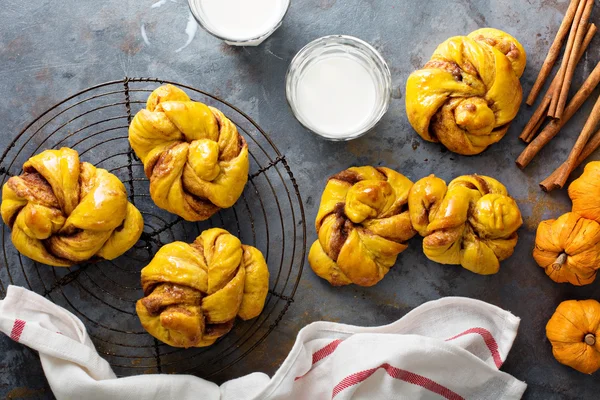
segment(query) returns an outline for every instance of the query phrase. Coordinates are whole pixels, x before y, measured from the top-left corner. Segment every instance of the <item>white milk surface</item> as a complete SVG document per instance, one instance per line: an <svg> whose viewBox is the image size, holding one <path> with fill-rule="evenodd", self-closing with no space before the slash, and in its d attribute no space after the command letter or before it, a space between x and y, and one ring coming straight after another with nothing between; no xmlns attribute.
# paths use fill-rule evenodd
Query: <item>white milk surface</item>
<svg viewBox="0 0 600 400"><path fill-rule="evenodd" d="M199 6L206 24L218 35L227 39L234 40L247 40L257 38L267 33L278 25L283 15L286 2L281 0L195 0Z"/></svg>
<svg viewBox="0 0 600 400"><path fill-rule="evenodd" d="M309 126L315 130L330 136L342 138L363 129L370 120L375 107L377 91L374 79L367 69L356 60L343 55L333 55L308 65L298 81L296 102L298 111Z"/></svg>

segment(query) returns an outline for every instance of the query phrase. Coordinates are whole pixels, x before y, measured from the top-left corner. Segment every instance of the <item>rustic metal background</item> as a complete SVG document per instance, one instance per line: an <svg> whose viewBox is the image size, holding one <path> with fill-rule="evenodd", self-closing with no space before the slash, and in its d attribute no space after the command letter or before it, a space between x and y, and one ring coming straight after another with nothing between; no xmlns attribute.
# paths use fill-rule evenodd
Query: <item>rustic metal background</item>
<svg viewBox="0 0 600 400"><path fill-rule="evenodd" d="M306 268L292 303L279 326L243 360L211 378L219 381L258 371L273 374L290 349L298 331L313 320L327 320L370 326L391 323L419 304L445 296L465 296L481 299L509 310L522 319L518 337L502 369L529 384L525 399L597 399L600 392L599 374L587 376L555 362L544 331L545 324L562 299L600 298L600 281L583 288L557 284L549 280L531 258L536 226L543 219L555 217L571 208L565 190L545 195L536 185L565 159L593 104L591 100L523 173L513 163L523 147L517 136L534 110L524 105L504 140L477 157L462 157L442 150L440 146L422 141L407 122L404 104L404 86L408 74L425 63L437 45L447 38L487 26L503 29L517 36L528 52L528 63L522 82L526 94L532 85L569 2L563 0L294 0L282 27L258 48L231 48L199 29L188 46L178 52L187 40L188 10L185 0L163 1L152 9L155 0L92 0L34 1L3 0L0 4L0 122L0 153L28 123L62 99L98 83L130 76L153 76L180 82L215 94L246 112L267 132L293 169L306 209L308 246L316 238L312 225L326 177L351 165L380 164L395 168L415 180L434 172L448 181L458 175L476 172L493 176L505 183L520 205L525 221L515 255L503 264L497 276L480 277L458 267L443 266L429 261L422 255L420 238L415 238L385 279L373 288L332 288ZM309 41L328 34L350 34L377 46L391 68L394 88L390 110L374 131L350 143L330 143L313 136L299 125L285 104L285 73L294 54ZM0 396L51 398L36 353L0 336ZM577 70L574 90L600 59L600 40L597 36ZM41 281L34 268L31 276L37 288L48 287L55 279L53 270L45 269ZM106 323L118 312L104 304L93 311ZM595 7L591 20L600 23L600 7ZM100 160L100 156L89 152L83 156ZM52 295L61 301L60 289ZM102 290L94 289L94 295L103 296ZM98 329L83 319L90 330ZM119 177L128 179L127 171ZM67 286L76 289L78 282Z"/></svg>

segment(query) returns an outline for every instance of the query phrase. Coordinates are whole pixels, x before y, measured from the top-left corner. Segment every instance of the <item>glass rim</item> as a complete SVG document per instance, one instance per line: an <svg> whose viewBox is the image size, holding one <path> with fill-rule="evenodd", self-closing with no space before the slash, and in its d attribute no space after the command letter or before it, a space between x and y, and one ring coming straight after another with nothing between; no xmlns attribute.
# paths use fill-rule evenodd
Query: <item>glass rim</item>
<svg viewBox="0 0 600 400"><path fill-rule="evenodd" d="M286 74L286 100L291 111L298 122L305 128L318 136L331 141L349 141L360 137L366 134L376 126L387 112L391 101L392 87L391 72L387 63L381 54L369 43L361 39L348 35L341 35L329 35L318 38L310 42L300 49L291 61ZM384 84L383 91L383 105L378 109L374 110L375 116L371 122L355 132L342 136L332 136L313 127L305 120L295 106L295 100L291 97L292 77L298 68L301 60L303 61L312 50L320 45L341 40L356 43L358 49L363 51L373 58L378 65L377 72L381 77ZM348 45L348 43L339 43L343 45Z"/></svg>
<svg viewBox="0 0 600 400"><path fill-rule="evenodd" d="M263 34L259 35L259 36L247 39L234 39L225 37L218 33L213 30L203 22L201 17L196 13L194 8L191 3L198 0L187 0L189 9L192 15L200 27L208 33L214 37L223 41L232 43L241 44L265 40L265 39L271 35L279 28L286 16L289 10L292 0L281 0L287 3L286 8L278 22L269 30Z"/></svg>

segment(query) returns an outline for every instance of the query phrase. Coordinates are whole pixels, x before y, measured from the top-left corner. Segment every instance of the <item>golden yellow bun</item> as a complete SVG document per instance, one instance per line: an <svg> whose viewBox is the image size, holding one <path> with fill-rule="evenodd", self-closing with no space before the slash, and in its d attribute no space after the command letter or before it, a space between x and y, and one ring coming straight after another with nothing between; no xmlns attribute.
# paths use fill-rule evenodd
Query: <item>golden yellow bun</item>
<svg viewBox="0 0 600 400"><path fill-rule="evenodd" d="M398 255L407 248L406 241L415 235L407 209L407 199L412 182L402 175L388 168L376 168L367 166L350 168L330 178L323 193L316 221L318 237L310 249L309 262L315 273L335 286L347 285L352 283L362 286L372 286L379 282L395 263Z"/></svg>
<svg viewBox="0 0 600 400"><path fill-rule="evenodd" d="M165 85L156 89L148 98L146 107L136 114L129 128L129 139L131 146L144 165L145 172L150 181L150 195L157 206L180 216L189 221L199 221L208 219L221 208L232 207L241 195L247 181L249 168L248 147L245 140L238 132L236 126L217 109L198 102L191 101L185 92L172 85Z"/></svg>
<svg viewBox="0 0 600 400"><path fill-rule="evenodd" d="M410 192L408 200L412 225L423 237L423 251L428 258L439 263L461 265L474 273L485 275L498 273L501 261L511 256L517 243L518 237L516 232L522 224L521 214L516 202L509 196L505 187L498 181L490 177L474 175L462 176L455 179L448 185L442 180L432 175L416 182Z"/></svg>
<svg viewBox="0 0 600 400"><path fill-rule="evenodd" d="M159 340L174 347L202 347L211 345L220 337L229 332L237 316L245 320L256 318L262 311L269 288L269 271L262 253L252 246L242 245L238 238L219 228L213 228L203 232L191 245L183 242L175 242L162 246L148 266L142 269L141 280L145 296L136 303L136 310L142 325L149 333Z"/></svg>
<svg viewBox="0 0 600 400"><path fill-rule="evenodd" d="M128 202L126 190L121 181L111 173L85 162L80 162L78 152L67 147L59 150L47 150L30 158L24 165L22 175L11 177L3 187L1 209L2 219L12 230L12 242L20 253L36 261L53 266L69 266L92 259L114 259L129 249L137 242L143 231L143 218L135 206Z"/></svg>
<svg viewBox="0 0 600 400"><path fill-rule="evenodd" d="M485 28L473 32L467 36L459 36L451 38L438 46L428 63L423 68L412 73L408 78L406 90L406 107L408 118L412 126L423 139L433 142L440 142L450 150L458 154L471 155L480 153L492 144L498 142L506 133L511 122L516 116L522 102L522 88L519 80L525 68L526 60L525 50L515 38L500 30Z"/></svg>

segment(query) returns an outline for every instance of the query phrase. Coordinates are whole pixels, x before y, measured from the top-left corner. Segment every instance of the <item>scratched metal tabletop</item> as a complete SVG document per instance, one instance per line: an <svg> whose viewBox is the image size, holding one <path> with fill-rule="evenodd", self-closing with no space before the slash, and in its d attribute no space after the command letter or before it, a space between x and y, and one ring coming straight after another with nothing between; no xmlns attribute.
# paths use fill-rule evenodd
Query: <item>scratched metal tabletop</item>
<svg viewBox="0 0 600 400"><path fill-rule="evenodd" d="M152 8L153 0L62 0L1 0L0 5L0 124L0 151L4 149L28 122L65 97L95 84L128 76L155 77L192 86L223 97L256 120L286 157L299 186L307 217L308 245L315 239L313 223L327 176L353 165L387 165L415 180L433 173L447 180L463 174L476 173L494 176L506 185L521 207L525 221L514 256L504 262L498 275L483 277L456 266L445 266L428 261L421 252L421 239L415 237L385 279L373 288L348 287L332 288L306 267L293 303L276 329L249 356L217 376L219 382L259 370L272 375L289 351L300 328L313 321L324 320L369 326L391 323L422 303L445 296L465 296L483 300L511 311L522 319L518 337L502 369L527 383L526 399L593 399L600 393L600 375L587 376L555 362L545 335L545 324L560 301L568 299L600 298L600 281L581 288L551 282L531 257L537 223L571 209L565 190L545 195L536 185L565 159L591 108L590 101L523 173L513 163L523 147L517 136L533 111L525 105L504 139L479 156L463 157L443 150L439 145L422 141L411 128L405 115L404 86L408 73L422 66L439 43L451 36L465 34L480 27L496 27L515 35L528 51L528 66L521 82L528 93L566 9L568 0L294 0L282 27L258 48L232 48L199 29L195 31L188 25L189 14L185 0L162 0ZM376 46L387 61L393 74L393 98L389 112L372 132L360 139L345 143L326 142L308 133L294 118L285 102L284 81L286 70L294 54L309 41L327 34L352 34ZM2 336L0 340L0 398L52 398L36 353ZM600 59L599 37L595 39L577 71L573 89L577 87ZM598 6L591 20L600 21Z"/></svg>

